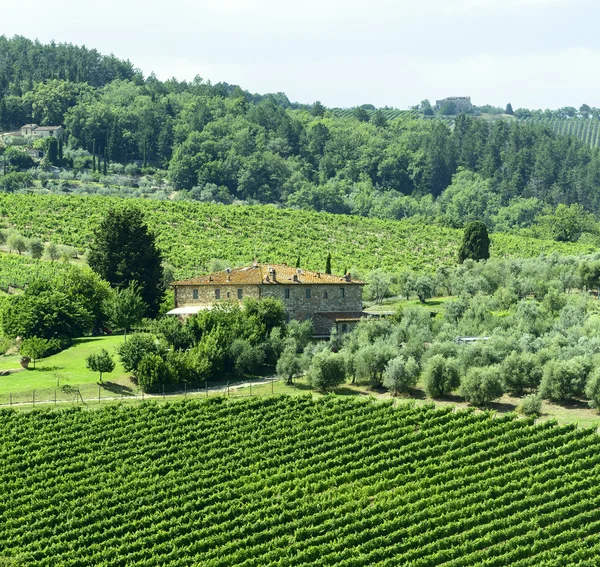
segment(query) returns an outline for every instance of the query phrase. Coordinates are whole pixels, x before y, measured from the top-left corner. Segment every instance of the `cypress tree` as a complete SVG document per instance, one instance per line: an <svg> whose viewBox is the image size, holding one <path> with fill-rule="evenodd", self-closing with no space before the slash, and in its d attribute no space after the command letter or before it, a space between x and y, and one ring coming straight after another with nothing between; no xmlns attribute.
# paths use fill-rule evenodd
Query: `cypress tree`
<svg viewBox="0 0 600 567"><path fill-rule="evenodd" d="M331 274L331 255L329 252L326 261L325 273L327 274Z"/></svg>
<svg viewBox="0 0 600 567"><path fill-rule="evenodd" d="M63 158L63 142L62 138L59 139L58 148L58 159L62 164Z"/></svg>
<svg viewBox="0 0 600 567"><path fill-rule="evenodd" d="M298 256L296 262L296 268L300 268L300 256Z"/></svg>
<svg viewBox="0 0 600 567"><path fill-rule="evenodd" d="M96 170L96 157L95 140L93 140L92 155L92 170L95 174Z"/></svg>
<svg viewBox="0 0 600 567"><path fill-rule="evenodd" d="M104 151L104 158L103 171L103 175L106 176L107 174L107 149L105 146Z"/></svg>
<svg viewBox="0 0 600 567"><path fill-rule="evenodd" d="M146 168L147 166L147 138L144 139L143 152L143 168Z"/></svg>
<svg viewBox="0 0 600 567"><path fill-rule="evenodd" d="M459 250L458 257L459 263L463 263L466 259L479 260L488 259L490 255L489 251L490 241L487 229L484 223L480 221L474 221L466 225L464 233L463 240Z"/></svg>

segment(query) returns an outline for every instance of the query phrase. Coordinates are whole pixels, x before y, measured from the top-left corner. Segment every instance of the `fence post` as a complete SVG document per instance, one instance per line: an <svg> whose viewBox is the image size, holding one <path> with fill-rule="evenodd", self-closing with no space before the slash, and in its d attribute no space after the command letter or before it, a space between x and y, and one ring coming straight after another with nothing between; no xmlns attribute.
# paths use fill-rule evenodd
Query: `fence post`
<svg viewBox="0 0 600 567"><path fill-rule="evenodd" d="M227 395L229 398L229 380L227 383Z"/></svg>
<svg viewBox="0 0 600 567"><path fill-rule="evenodd" d="M32 393L32 406L36 405L35 404L35 390L33 390Z"/></svg>
<svg viewBox="0 0 600 567"><path fill-rule="evenodd" d="M184 398L187 398L187 382L184 382Z"/></svg>
<svg viewBox="0 0 600 567"><path fill-rule="evenodd" d="M144 399L144 391L142 388L142 392L141 396L142 402Z"/></svg>
<svg viewBox="0 0 600 567"><path fill-rule="evenodd" d="M208 383L206 379L205 381L206 397L208 397Z"/></svg>
<svg viewBox="0 0 600 567"><path fill-rule="evenodd" d="M57 404L57 389L55 389L55 396L54 403L56 407Z"/></svg>
<svg viewBox="0 0 600 567"><path fill-rule="evenodd" d="M274 379L272 376L271 380L271 384L272 396L274 393Z"/></svg>
<svg viewBox="0 0 600 567"><path fill-rule="evenodd" d="M163 382L163 402L165 399L165 386Z"/></svg>
<svg viewBox="0 0 600 567"><path fill-rule="evenodd" d="M101 388L102 387L98 386L98 402L100 405L101 401Z"/></svg>
<svg viewBox="0 0 600 567"><path fill-rule="evenodd" d="M252 396L252 382L250 382L250 396Z"/></svg>
<svg viewBox="0 0 600 567"><path fill-rule="evenodd" d="M12 393L9 393L9 405L12 406Z"/></svg>

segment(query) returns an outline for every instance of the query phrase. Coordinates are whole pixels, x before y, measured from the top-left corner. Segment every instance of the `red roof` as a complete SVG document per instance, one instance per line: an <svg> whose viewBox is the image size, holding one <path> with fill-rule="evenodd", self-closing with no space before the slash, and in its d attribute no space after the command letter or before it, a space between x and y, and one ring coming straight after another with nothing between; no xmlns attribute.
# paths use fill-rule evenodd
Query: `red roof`
<svg viewBox="0 0 600 567"><path fill-rule="evenodd" d="M172 282L171 286L188 286L242 284L266 285L271 284L281 284L288 285L299 284L364 285L364 282L351 279L350 275L340 276L294 268L285 264L255 264L255 265L238 268L230 269L203 276Z"/></svg>

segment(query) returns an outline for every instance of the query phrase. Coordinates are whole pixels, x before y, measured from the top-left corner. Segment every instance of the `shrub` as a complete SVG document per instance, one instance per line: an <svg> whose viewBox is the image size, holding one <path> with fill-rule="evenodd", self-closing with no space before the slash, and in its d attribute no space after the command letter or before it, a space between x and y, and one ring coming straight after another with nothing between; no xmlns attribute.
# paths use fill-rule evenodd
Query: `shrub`
<svg viewBox="0 0 600 567"><path fill-rule="evenodd" d="M578 395L583 394L589 371L582 357L576 357L569 360L551 360L546 363L540 385L540 395L545 399L559 402L568 400Z"/></svg>
<svg viewBox="0 0 600 567"><path fill-rule="evenodd" d="M345 382L345 362L343 356L339 353L334 353L328 350L323 350L314 356L309 366L308 373L309 378L313 387L324 392L331 390Z"/></svg>
<svg viewBox="0 0 600 567"><path fill-rule="evenodd" d="M297 354L297 348L294 340L288 340L282 353L277 362L276 369L277 375L281 378L285 380L286 384L293 384L294 377L301 373L302 369L301 361Z"/></svg>
<svg viewBox="0 0 600 567"><path fill-rule="evenodd" d="M157 354L153 353L148 353L139 362L136 375L140 386L144 392L155 392L159 391L159 386L169 381L169 368L163 358Z"/></svg>
<svg viewBox="0 0 600 567"><path fill-rule="evenodd" d="M536 416L540 415L541 411L542 397L538 394L531 394L523 398L518 405L518 411L523 414L529 416Z"/></svg>
<svg viewBox="0 0 600 567"><path fill-rule="evenodd" d="M430 397L435 398L439 398L447 395L459 387L460 383L458 367L454 358L448 359L439 354L431 357L426 363L424 369L424 374L425 390Z"/></svg>
<svg viewBox="0 0 600 567"><path fill-rule="evenodd" d="M499 375L499 370L498 366L492 366L488 367L477 367L471 368L461 382L459 393L469 402L475 405L480 406L485 405L491 401L500 397L503 393L502 384Z"/></svg>
<svg viewBox="0 0 600 567"><path fill-rule="evenodd" d="M419 374L419 366L413 357L407 357L401 356L391 359L388 363L383 374L383 385L394 394L407 392L416 385Z"/></svg>
<svg viewBox="0 0 600 567"><path fill-rule="evenodd" d="M240 375L255 372L263 364L265 356L263 345L252 345L248 340L242 339L235 339L231 345L229 353L232 359L235 372Z"/></svg>
<svg viewBox="0 0 600 567"><path fill-rule="evenodd" d="M102 382L102 373L109 373L113 371L115 367L115 362L106 350L102 349L99 353L91 353L86 359L86 367L93 372L99 372L100 378L100 382Z"/></svg>
<svg viewBox="0 0 600 567"><path fill-rule="evenodd" d="M588 379L587 384L585 390L585 394L589 400L590 407L595 408L600 410L600 368L596 368L592 373Z"/></svg>
<svg viewBox="0 0 600 567"><path fill-rule="evenodd" d="M157 343L156 339L153 335L140 333L134 333L125 341L119 345L117 351L124 368L128 372L133 372L137 377L137 371L141 361L146 355L153 354L159 354L162 349Z"/></svg>
<svg viewBox="0 0 600 567"><path fill-rule="evenodd" d="M523 354L513 351L510 355L505 358L500 365L500 371L504 389L518 395L522 395L525 389L536 387L539 383L539 375L532 356L528 354Z"/></svg>

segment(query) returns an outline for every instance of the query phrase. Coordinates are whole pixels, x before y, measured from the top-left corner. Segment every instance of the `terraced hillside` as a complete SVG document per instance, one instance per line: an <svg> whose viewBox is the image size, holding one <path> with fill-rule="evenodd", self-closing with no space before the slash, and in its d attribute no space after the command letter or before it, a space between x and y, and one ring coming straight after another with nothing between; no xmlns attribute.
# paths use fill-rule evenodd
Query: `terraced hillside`
<svg viewBox="0 0 600 567"><path fill-rule="evenodd" d="M558 134L575 136L592 147L596 148L600 147L600 120L594 119L590 119L574 118L570 119L550 118L529 118L521 121L527 124L542 124L548 126Z"/></svg>
<svg viewBox="0 0 600 567"><path fill-rule="evenodd" d="M164 405L112 406L96 411L2 412L0 423L0 493L0 563L19 566L94 565L129 566L324 566L510 566L591 565L600 552L600 438L594 431L514 419L510 414L497 419L490 414L356 400L275 397L228 402L221 398Z"/></svg>
<svg viewBox="0 0 600 567"><path fill-rule="evenodd" d="M243 206L164 201L136 200L134 204L142 209L165 257L177 270L179 276L184 277L205 269L210 258L221 258L232 264L251 262L255 257L258 261L295 263L299 255L303 268L323 270L328 252L332 253L334 274L353 267L366 271L379 267L391 271L405 266L420 269L434 269L440 265L454 263L463 231L416 223L412 221L396 221L277 208L273 206ZM110 208L123 206L127 201L118 198L47 195L18 195L0 194L0 228L15 228L28 238L33 236L85 249L88 245L94 228ZM492 255L529 257L554 251L561 254L591 253L591 246L561 243L495 233L492 248Z"/></svg>

